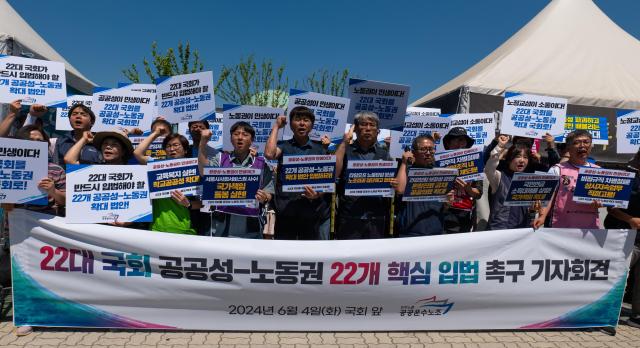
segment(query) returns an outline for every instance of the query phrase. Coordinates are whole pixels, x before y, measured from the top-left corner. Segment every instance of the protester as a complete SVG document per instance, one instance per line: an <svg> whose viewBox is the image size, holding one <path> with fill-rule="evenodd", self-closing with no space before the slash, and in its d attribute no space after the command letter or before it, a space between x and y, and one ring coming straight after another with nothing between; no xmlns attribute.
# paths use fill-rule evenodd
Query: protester
<svg viewBox="0 0 640 348"><path fill-rule="evenodd" d="M271 200L274 193L273 173L262 156L256 156L251 153L251 147L255 137L255 130L248 122L240 121L232 125L229 132L231 143L234 148L232 152L222 152L212 159L208 158L205 154L206 145L213 133L208 129L201 131L200 146L198 161L201 173L204 173L204 166L229 168L234 167L261 169L260 187L255 197L259 204L256 208L229 206L214 206L213 221L213 235L220 237L253 238L257 239L262 238L263 224L261 220L261 209Z"/></svg>
<svg viewBox="0 0 640 348"><path fill-rule="evenodd" d="M330 201L331 195L327 195L314 191L310 186L306 186L304 194L283 192L281 180L277 176L276 181L276 189L275 206L276 210L275 239L302 239L307 240L328 239L330 224ZM283 128L287 123L285 115L279 116L273 126L265 148L265 158L278 160L278 168L281 168L283 156L290 155L322 155L327 154L327 150L320 144L311 140L308 136L312 129L315 119L313 111L306 107L298 106L289 111L289 121L293 136L290 140L278 141L279 129Z"/></svg>
<svg viewBox="0 0 640 348"><path fill-rule="evenodd" d="M364 160L392 160L386 147L377 142L377 137L379 133L379 119L376 113L366 111L357 113L354 118L354 124L345 135L343 140L337 148L335 153L336 157L336 173L339 173L338 192L338 210L336 235L337 239L364 239L383 238L390 219L391 198L365 196L361 197L355 196L345 196L344 191L346 176L346 168L349 161ZM354 131L357 136L356 140L351 144L351 139Z"/></svg>
<svg viewBox="0 0 640 348"><path fill-rule="evenodd" d="M505 135L500 135L497 139L497 145L491 152L489 160L486 164L484 171L489 182L492 196L491 203L491 212L489 217L488 226L489 230L521 228L528 227L531 223L531 217L529 213L529 208L525 206L504 206L514 173L519 172L523 172L527 167L533 156L529 147L522 144L518 144L512 145L507 151L507 144L509 141L509 136ZM499 161L506 152L505 160L508 165L505 169L498 170Z"/></svg>
<svg viewBox="0 0 640 348"><path fill-rule="evenodd" d="M455 196L453 202L445 215L444 228L446 234L470 232L474 226L475 216L475 201L481 198L482 194L482 181L472 181L466 182L457 177L455 184ZM462 127L454 127L443 137L443 143L445 150L451 150L466 149L474 146L475 140L468 136L466 129Z"/></svg>
<svg viewBox="0 0 640 348"><path fill-rule="evenodd" d="M541 209L540 215L533 223L534 228L542 227L549 213L551 212L551 227L560 228L572 228L597 229L600 225L598 208L602 205L596 201L589 204L584 204L573 202L573 196L580 167L591 167L600 168L596 165L588 162L588 158L591 152L593 146L592 141L592 136L588 131L582 130L575 130L566 137L567 150L569 154L569 161L557 164L550 169L548 173L560 176L560 182L559 187L554 195L554 199L548 204L546 208Z"/></svg>
<svg viewBox="0 0 640 348"><path fill-rule="evenodd" d="M94 114L91 109L82 104L76 104L69 108L68 114L70 123L72 128L71 132L58 138L54 152L54 161L58 164L62 166L66 163L65 158L68 152L81 140L86 137L86 133L90 131L96 119ZM78 150L78 158L77 162L85 164L96 164L101 162L100 153L99 148L95 146L86 140Z"/></svg>
<svg viewBox="0 0 640 348"><path fill-rule="evenodd" d="M79 139L69 148L64 157L65 164L126 164L133 152L133 148L129 139L122 133L115 131L98 132L95 135L89 131L84 131ZM92 158L89 162L85 162L85 157L81 156L89 146L94 147L101 150L95 163Z"/></svg>
<svg viewBox="0 0 640 348"><path fill-rule="evenodd" d="M9 105L9 113L4 117L0 123L0 137L6 137L12 134L11 129L22 128L15 123L19 121L20 111L22 107L22 100L13 100ZM29 107L29 112L26 118L22 124L24 126L33 124L48 112L48 108L46 106L39 104L34 104ZM42 128L40 123L37 127Z"/></svg>
<svg viewBox="0 0 640 348"><path fill-rule="evenodd" d="M444 217L454 197L454 189L448 193L448 202L424 201L418 201L402 202L399 204L398 219L398 233L399 237L411 237L437 235L443 234L444 230ZM405 151L397 175L392 184L398 195L403 195L406 187L408 170L412 168L433 168L435 159L434 156L436 150L434 138L429 135L422 135L415 138L412 144L412 151Z"/></svg>
<svg viewBox="0 0 640 348"><path fill-rule="evenodd" d="M201 209L201 202L196 199L190 199L178 190L173 190L170 198L161 198L152 200L153 214L153 221L151 225L151 230L156 231L183 234L197 234L192 225L192 221L190 211ZM162 147L165 151L168 159L176 159L189 157L190 149L188 141L184 136L174 133L165 137L163 141ZM155 160L151 157L144 154L152 142L163 134L162 128L156 128L151 134L140 143L133 153L139 163L143 165Z"/></svg>

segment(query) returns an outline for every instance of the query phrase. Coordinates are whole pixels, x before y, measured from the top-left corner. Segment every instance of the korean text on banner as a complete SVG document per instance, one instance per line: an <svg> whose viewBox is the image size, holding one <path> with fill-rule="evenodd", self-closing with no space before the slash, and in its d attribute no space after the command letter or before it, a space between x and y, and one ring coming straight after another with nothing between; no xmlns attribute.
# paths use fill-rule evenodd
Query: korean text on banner
<svg viewBox="0 0 640 348"><path fill-rule="evenodd" d="M576 202L589 204L597 200L605 206L623 208L627 208L631 192L632 185L636 174L631 172L598 168L582 167L581 166L572 199Z"/></svg>
<svg viewBox="0 0 640 348"><path fill-rule="evenodd" d="M278 116L284 115L284 110L279 108L264 107L244 105L223 104L223 128L229 130L236 122L243 121L249 123L254 129L256 134L253 140L253 146L257 147L259 153L263 153L272 128ZM225 135L223 138L223 150L228 151L234 150L230 137ZM279 135L283 132L281 129ZM288 123L285 127L289 127Z"/></svg>
<svg viewBox="0 0 640 348"><path fill-rule="evenodd" d="M567 108L567 100L562 98L506 92L503 107L503 113L500 124L500 130L502 134L527 137L532 138L542 138L547 132L555 137L564 134L565 119Z"/></svg>
<svg viewBox="0 0 640 348"><path fill-rule="evenodd" d="M353 79L349 79L349 98L351 101L350 105L348 122L353 123L354 117L358 112L365 111L373 112L377 114L380 120L379 129L401 130L403 126L403 122L408 103L409 90L409 86L367 80Z"/></svg>
<svg viewBox="0 0 640 348"><path fill-rule="evenodd" d="M151 143L143 155L153 158L155 160L162 160L166 158L166 151L162 148L162 144L165 137L158 137ZM129 139L131 142L135 150L146 137L142 136L128 136Z"/></svg>
<svg viewBox="0 0 640 348"><path fill-rule="evenodd" d="M564 143L568 134L575 130L586 130L593 136L592 143L595 145L608 145L609 142L608 137L608 125L607 118L603 116L590 116L566 115L565 131L564 134L555 138L556 142Z"/></svg>
<svg viewBox="0 0 640 348"><path fill-rule="evenodd" d="M556 189L559 183L559 176L548 174L514 173L504 204L506 206L529 206L536 201L540 201L543 206L547 204L551 200Z"/></svg>
<svg viewBox="0 0 640 348"><path fill-rule="evenodd" d="M256 207L256 202L255 197L260 186L261 170L252 168L221 168L205 167L203 183L203 204L217 206L239 206Z"/></svg>
<svg viewBox="0 0 640 348"><path fill-rule="evenodd" d="M150 222L152 218L152 209L149 194L147 175L147 167L140 165L67 165L66 216L66 223L98 223L121 222Z"/></svg>
<svg viewBox="0 0 640 348"><path fill-rule="evenodd" d="M40 104L51 106L63 103L67 100L65 67L63 63L51 61L34 59L15 56L0 55L0 103L8 103L20 99L24 105Z"/></svg>
<svg viewBox="0 0 640 348"><path fill-rule="evenodd" d="M213 73L209 71L174 76L166 78L161 78L156 81L157 87L158 114L163 116L171 123L179 123L207 119L215 114L215 102L213 78Z"/></svg>
<svg viewBox="0 0 640 348"><path fill-rule="evenodd" d="M271 241L228 238L207 238L97 225L91 227L65 224L64 219L17 209L10 213L14 317L15 325L138 329L315 331L319 328L330 331L451 330L523 330L617 326L635 230L519 229L424 237L310 243L306 241Z"/></svg>
<svg viewBox="0 0 640 348"><path fill-rule="evenodd" d="M278 168L281 173L280 175L283 192L304 192L307 185L317 192L335 192L335 177L336 155L293 155L291 156L283 156L282 165L282 169Z"/></svg>
<svg viewBox="0 0 640 348"><path fill-rule="evenodd" d="M417 168L409 168L407 176L407 181L405 191L401 201L434 201L447 202L447 195L452 189L458 174L458 169L453 169L437 168L433 169Z"/></svg>
<svg viewBox="0 0 640 348"><path fill-rule="evenodd" d="M230 136L224 134L223 119L223 113L215 113L215 117L211 117L206 120L209 125L209 130L213 133L208 143L209 147L216 150L222 150L223 146L223 138ZM189 143L193 143L193 138L190 133L188 123L187 122L178 124L178 133L186 137ZM195 144L196 149L199 144Z"/></svg>
<svg viewBox="0 0 640 348"><path fill-rule="evenodd" d="M423 135L429 135L433 136L434 132L437 132L441 138L435 141L436 151L441 152L445 150L441 139L450 127L450 118L440 117L440 109L435 109L411 107L407 109L402 131L391 131L390 155L394 158L401 158L404 150L411 150L412 141L418 136Z"/></svg>
<svg viewBox="0 0 640 348"><path fill-rule="evenodd" d="M172 191L177 190L186 196L193 196L197 195L200 184L200 176L198 172L198 158L182 158L180 159L175 159L156 161L151 161L147 163L148 178L150 198L155 199L170 197Z"/></svg>
<svg viewBox="0 0 640 348"><path fill-rule="evenodd" d="M616 133L617 145L617 153L622 154L634 154L638 151L640 144L640 111L630 110L618 110L617 115L617 129Z"/></svg>
<svg viewBox="0 0 640 348"><path fill-rule="evenodd" d="M149 130L153 119L157 117L157 110L154 105L155 101L155 95L149 92L133 91L127 87L122 87L113 89L103 88L96 88L93 95L91 108L97 117L91 131L111 131L115 129L130 129L138 128L142 130Z"/></svg>
<svg viewBox="0 0 640 348"><path fill-rule="evenodd" d="M443 114L442 116L451 119L450 128L457 127L463 127L467 132L468 136L475 140L474 146L481 146L481 147L489 145L495 137L496 127L496 121L493 113L472 113L468 114ZM443 136L447 134L444 132Z"/></svg>
<svg viewBox="0 0 640 348"><path fill-rule="evenodd" d="M41 205L48 205L47 193L38 189L38 184L41 179L48 177L48 147L46 142L33 141L7 138L3 138L0 144L0 203L15 203Z"/></svg>
<svg viewBox="0 0 640 348"><path fill-rule="evenodd" d="M454 150L445 152L435 155L436 167L442 167L458 169L459 178L465 181L477 181L485 178L484 170L483 151L482 147L473 147L468 149Z"/></svg>
<svg viewBox="0 0 640 348"><path fill-rule="evenodd" d="M393 197L395 193L395 189L391 187L391 181L395 178L397 165L397 161L363 160L350 160L347 162L346 175L345 190L344 194L348 196L370 196Z"/></svg>
<svg viewBox="0 0 640 348"><path fill-rule="evenodd" d="M311 109L315 117L313 128L309 136L313 140L319 141L323 135L327 135L330 140L334 142L341 141L344 134L343 130L347 120L350 104L350 100L346 98L295 89L290 89L288 107L289 113L294 107L303 106ZM290 128L284 127L284 138L291 138L293 134Z"/></svg>

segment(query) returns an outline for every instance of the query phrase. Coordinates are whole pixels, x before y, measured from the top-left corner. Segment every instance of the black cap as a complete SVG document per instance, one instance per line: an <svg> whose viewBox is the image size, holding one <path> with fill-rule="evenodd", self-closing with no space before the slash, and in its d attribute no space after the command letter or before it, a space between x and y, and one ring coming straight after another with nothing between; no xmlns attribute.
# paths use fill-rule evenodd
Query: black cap
<svg viewBox="0 0 640 348"><path fill-rule="evenodd" d="M473 138L469 137L465 128L461 127L455 127L450 129L448 133L444 136L443 140L443 144L446 150L449 150L449 142L451 138L460 137L465 137L467 142L467 144L466 148L470 148L471 147L475 144L475 140Z"/></svg>

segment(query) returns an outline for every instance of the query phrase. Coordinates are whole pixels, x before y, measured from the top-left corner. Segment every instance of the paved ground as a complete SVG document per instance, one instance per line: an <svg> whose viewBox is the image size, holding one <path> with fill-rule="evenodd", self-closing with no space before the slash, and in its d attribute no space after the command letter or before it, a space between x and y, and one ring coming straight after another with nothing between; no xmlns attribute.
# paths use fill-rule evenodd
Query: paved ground
<svg viewBox="0 0 640 348"><path fill-rule="evenodd" d="M631 327L624 324L626 309L614 337L599 330L587 331L581 330L559 331L479 331L453 332L351 332L347 333L317 332L298 333L290 332L202 332L181 331L177 332L151 331L57 329L37 329L29 336L17 337L13 332L14 328L11 321L11 312L0 323L0 348L25 347L91 347L95 348L136 347L195 347L262 348L275 347L300 348L353 348L376 347L380 348L395 347L415 348L421 347L480 348L571 347L613 347L640 347L640 329Z"/></svg>

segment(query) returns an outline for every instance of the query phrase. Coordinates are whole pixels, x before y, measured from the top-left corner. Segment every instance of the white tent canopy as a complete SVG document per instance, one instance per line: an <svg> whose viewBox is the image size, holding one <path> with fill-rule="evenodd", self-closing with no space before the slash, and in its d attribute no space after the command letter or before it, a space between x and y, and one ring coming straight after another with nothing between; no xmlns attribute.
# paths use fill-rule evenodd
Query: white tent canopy
<svg viewBox="0 0 640 348"><path fill-rule="evenodd" d="M85 77L67 61L38 34L11 6L6 0L0 0L0 54L4 54L62 62L65 64L67 74L66 79L69 86L85 94L91 94L95 84Z"/></svg>
<svg viewBox="0 0 640 348"><path fill-rule="evenodd" d="M591 0L554 0L525 26L488 56L454 79L414 102L412 106L423 106L436 99L460 90L465 92L494 96L503 96L505 91L549 95L568 98L569 104L610 108L640 109L640 42L627 33L606 16ZM459 103L465 103L461 96ZM463 110L468 109L461 105Z"/></svg>

